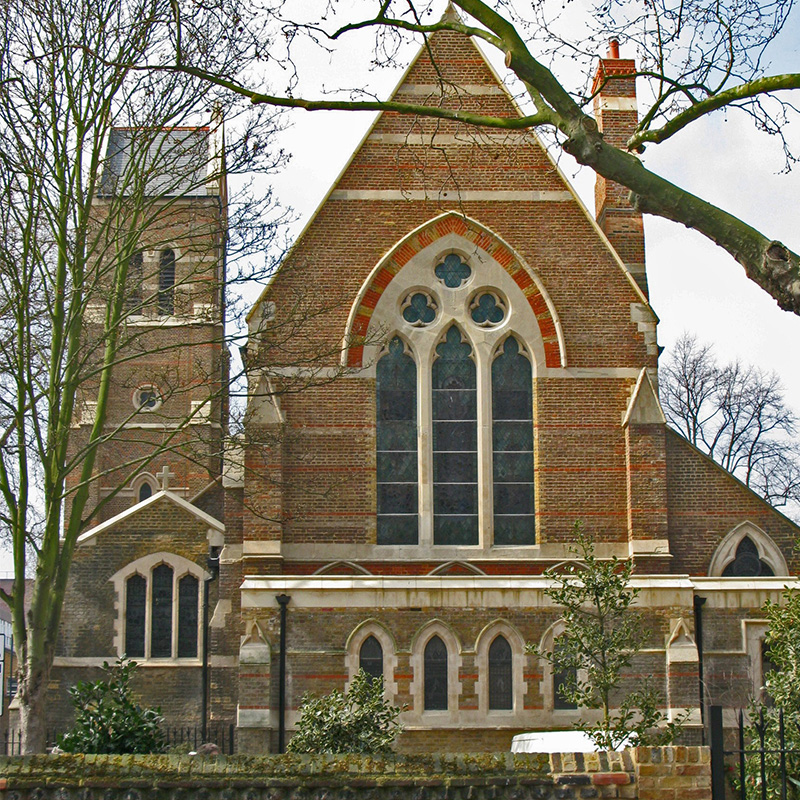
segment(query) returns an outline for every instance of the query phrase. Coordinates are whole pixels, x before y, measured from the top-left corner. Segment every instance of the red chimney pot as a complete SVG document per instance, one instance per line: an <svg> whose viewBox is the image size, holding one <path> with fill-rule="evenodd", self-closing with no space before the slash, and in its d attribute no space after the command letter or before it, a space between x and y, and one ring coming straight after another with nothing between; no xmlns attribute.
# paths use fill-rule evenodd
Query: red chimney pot
<svg viewBox="0 0 800 800"><path fill-rule="evenodd" d="M619 48L619 39L614 38L609 41L608 58L616 59L620 59Z"/></svg>

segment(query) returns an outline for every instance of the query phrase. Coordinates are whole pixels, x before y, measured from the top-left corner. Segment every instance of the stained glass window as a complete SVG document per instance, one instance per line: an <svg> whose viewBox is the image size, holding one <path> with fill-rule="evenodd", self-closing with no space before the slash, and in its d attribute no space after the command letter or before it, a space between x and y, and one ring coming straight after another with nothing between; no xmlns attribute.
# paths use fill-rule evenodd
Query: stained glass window
<svg viewBox="0 0 800 800"><path fill-rule="evenodd" d="M553 689L553 708L556 710L575 710L578 708L577 704L569 700L564 697L564 686L575 686L577 682L577 669L573 667L567 667L561 670L554 670L552 675ZM555 640L554 647L556 650L559 646L559 639Z"/></svg>
<svg viewBox="0 0 800 800"><path fill-rule="evenodd" d="M505 342L501 354L496 357L492 365L493 487L494 513L494 545L523 545L535 543L533 464L532 379L531 363L521 352L518 341L511 336Z"/></svg>
<svg viewBox="0 0 800 800"><path fill-rule="evenodd" d="M361 669L374 678L379 678L383 676L383 651L381 646L375 636L369 636L362 644L359 655L359 665Z"/></svg>
<svg viewBox="0 0 800 800"><path fill-rule="evenodd" d="M760 558L758 549L754 543L749 537L745 536L741 541L737 548L734 560L726 566L721 575L727 577L758 577L773 576L774 572L770 566Z"/></svg>
<svg viewBox="0 0 800 800"><path fill-rule="evenodd" d="M448 682L447 649L441 637L435 636L428 641L424 651L424 710L448 710Z"/></svg>
<svg viewBox="0 0 800 800"><path fill-rule="evenodd" d="M198 595L199 583L197 578L187 574L178 581L178 631L177 654L178 658L196 658L198 654Z"/></svg>
<svg viewBox="0 0 800 800"><path fill-rule="evenodd" d="M416 292L409 296L404 302L402 309L403 318L412 325L420 327L429 324L434 321L436 314L436 304L430 296L421 292Z"/></svg>
<svg viewBox="0 0 800 800"><path fill-rule="evenodd" d="M463 545L478 544L477 430L477 393L475 365L471 358L471 346L464 340L457 326L450 326L444 341L437 346L432 372L433 468L434 544Z"/></svg>
<svg viewBox="0 0 800 800"><path fill-rule="evenodd" d="M505 306L497 295L493 293L484 292L476 296L470 306L470 314L472 321L478 325L490 327L499 324L505 318Z"/></svg>
<svg viewBox="0 0 800 800"><path fill-rule="evenodd" d="M389 343L388 352L377 362L376 373L377 405L376 436L377 440L377 544L416 544L418 540L417 392L417 373L415 361L405 350L403 342L398 336Z"/></svg>
<svg viewBox="0 0 800 800"><path fill-rule="evenodd" d="M512 652L508 641L502 636L497 636L490 646L488 656L489 678L489 710L511 710L513 706L512 683Z"/></svg>
<svg viewBox="0 0 800 800"><path fill-rule="evenodd" d="M449 288L457 288L468 280L472 272L470 267L462 261L460 257L456 254L451 253L444 258L443 261L436 266L434 271L437 278Z"/></svg>
<svg viewBox="0 0 800 800"><path fill-rule="evenodd" d="M132 658L141 658L145 656L145 630L146 608L146 579L140 575L136 574L127 579L126 587L125 654Z"/></svg>
<svg viewBox="0 0 800 800"><path fill-rule="evenodd" d="M152 496L152 488L151 483L145 482L140 485L138 495L138 499L140 503Z"/></svg>
<svg viewBox="0 0 800 800"><path fill-rule="evenodd" d="M170 315L174 313L175 257L174 250L166 249L161 252L159 268L159 277L158 310L160 315Z"/></svg>
<svg viewBox="0 0 800 800"><path fill-rule="evenodd" d="M151 650L150 655L155 658L168 657L172 656L172 632L173 570L166 564L161 564L152 571L151 604Z"/></svg>

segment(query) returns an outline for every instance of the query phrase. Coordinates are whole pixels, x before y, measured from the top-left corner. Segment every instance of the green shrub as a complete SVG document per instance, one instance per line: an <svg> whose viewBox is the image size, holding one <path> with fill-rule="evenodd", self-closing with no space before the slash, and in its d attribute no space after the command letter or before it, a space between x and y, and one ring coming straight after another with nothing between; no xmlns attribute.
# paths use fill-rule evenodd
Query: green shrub
<svg viewBox="0 0 800 800"><path fill-rule="evenodd" d="M92 682L81 682L69 689L70 698L76 713L76 721L72 730L58 738L58 747L65 752L104 754L158 753L164 750L166 742L160 727L163 721L160 709L144 708L134 701L129 683L137 667L136 662L121 657L113 666L104 661L103 668L107 678Z"/></svg>
<svg viewBox="0 0 800 800"><path fill-rule="evenodd" d="M316 698L306 693L302 699L297 730L288 745L287 751L297 753L348 753L375 754L388 752L402 728L397 719L402 709L389 703L384 696L383 678L373 678L361 669L353 680L347 693L336 690L325 696Z"/></svg>

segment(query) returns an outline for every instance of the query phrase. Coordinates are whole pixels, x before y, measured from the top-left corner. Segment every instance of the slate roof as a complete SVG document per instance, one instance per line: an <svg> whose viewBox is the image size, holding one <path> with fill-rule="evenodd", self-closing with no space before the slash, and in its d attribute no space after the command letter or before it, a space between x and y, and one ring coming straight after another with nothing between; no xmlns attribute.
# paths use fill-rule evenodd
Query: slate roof
<svg viewBox="0 0 800 800"><path fill-rule="evenodd" d="M109 137L105 163L101 179L100 194L104 196L120 193L127 194L131 192L136 173L131 167L131 159L141 164L141 173L146 179L145 196L219 196L222 178L220 161L215 156L212 135L208 127L188 128L179 127L156 131L132 128L113 128Z"/></svg>

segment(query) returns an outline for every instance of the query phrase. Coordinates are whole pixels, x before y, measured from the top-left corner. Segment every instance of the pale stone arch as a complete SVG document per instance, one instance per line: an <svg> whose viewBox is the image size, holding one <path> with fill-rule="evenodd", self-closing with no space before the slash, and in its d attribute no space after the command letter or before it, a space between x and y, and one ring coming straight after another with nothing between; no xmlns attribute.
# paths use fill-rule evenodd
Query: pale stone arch
<svg viewBox="0 0 800 800"><path fill-rule="evenodd" d="M108 579L113 585L116 597L114 606L115 614L113 646L119 656L124 655L125 645L125 630L127 610L126 605L126 581L134 575L142 576L147 582L146 617L146 638L149 643L149 636L151 597L150 584L153 570L162 564L168 565L173 570L173 616L172 631L173 641L177 636L177 616L179 599L177 589L178 580L189 574L198 580L198 602L201 602L203 582L212 575L194 562L182 556L167 552L156 552L141 557L123 567ZM198 654L201 650L204 633L202 629L202 614L198 613ZM177 661L174 657L170 659L159 659L159 663ZM175 640L171 650L175 653Z"/></svg>
<svg viewBox="0 0 800 800"><path fill-rule="evenodd" d="M528 685L524 680L526 659L525 648L525 640L516 627L504 619L498 619L485 626L478 635L475 646L477 679L476 688L479 711L483 713L505 717L519 716L524 709L524 700ZM489 650L493 642L500 635L509 643L512 655L512 710L489 710Z"/></svg>
<svg viewBox="0 0 800 800"><path fill-rule="evenodd" d="M397 666L397 647L395 638L391 633L382 623L375 619L369 619L360 623L350 634L345 644L345 666L348 676L346 687L347 690L360 667L360 652L364 642L372 636L378 641L382 648L383 660L384 691L387 699L391 702L395 702L398 690L395 677Z"/></svg>
<svg viewBox="0 0 800 800"><path fill-rule="evenodd" d="M512 306L516 306L516 315L521 317L524 306L530 312L532 320L531 330L522 338L532 350L536 363L544 367L565 367L567 363L564 335L555 307L537 273L498 235L478 222L451 210L425 223L401 239L378 263L362 285L351 308L344 337L343 364L357 369L374 362L376 345L370 340L380 336L382 320L395 315L400 301L399 295L419 287L431 292L429 274L421 272L452 252L474 265L481 264L488 278L482 282L489 288L497 288L507 296ZM462 288L464 294L471 295L481 286L475 274ZM449 294L443 290L443 300Z"/></svg>
<svg viewBox="0 0 800 800"><path fill-rule="evenodd" d="M343 560L338 560L326 564L316 570L313 574L318 575L332 574L341 575L348 574L371 575L373 574L362 565L351 561Z"/></svg>
<svg viewBox="0 0 800 800"><path fill-rule="evenodd" d="M462 688L459 678L462 661L462 651L461 642L451 626L439 619L433 619L419 629L412 640L410 662L413 678L409 688L415 716L429 715L438 717L444 721L457 722L459 702ZM445 646L448 658L447 665L448 699L447 697L447 711L424 711L425 674L424 656L426 645L436 636L440 637Z"/></svg>
<svg viewBox="0 0 800 800"><path fill-rule="evenodd" d="M781 550L770 536L762 529L750 521L745 521L733 528L721 541L713 555L709 565L708 574L712 577L722 576L723 572L727 566L735 560L737 549L746 537L756 546L759 558L769 566L776 577L789 576L788 566Z"/></svg>
<svg viewBox="0 0 800 800"><path fill-rule="evenodd" d="M487 573L475 565L465 561L459 560L451 560L437 566L428 573L428 575L445 575L455 573L460 570L477 575L485 576Z"/></svg>

